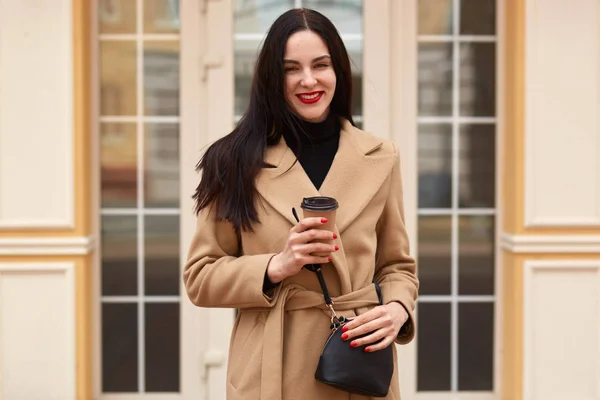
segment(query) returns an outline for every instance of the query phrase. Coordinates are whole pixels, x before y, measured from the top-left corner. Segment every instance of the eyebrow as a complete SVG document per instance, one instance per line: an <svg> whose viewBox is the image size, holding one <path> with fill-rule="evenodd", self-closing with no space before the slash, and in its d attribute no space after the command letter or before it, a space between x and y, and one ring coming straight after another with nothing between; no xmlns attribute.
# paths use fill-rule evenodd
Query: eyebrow
<svg viewBox="0 0 600 400"><path fill-rule="evenodd" d="M331 57L328 55L323 55L318 57L317 57L312 60L313 63L319 61L326 59L330 59ZM299 64L301 63L295 60L285 59L284 58L283 63L288 63Z"/></svg>

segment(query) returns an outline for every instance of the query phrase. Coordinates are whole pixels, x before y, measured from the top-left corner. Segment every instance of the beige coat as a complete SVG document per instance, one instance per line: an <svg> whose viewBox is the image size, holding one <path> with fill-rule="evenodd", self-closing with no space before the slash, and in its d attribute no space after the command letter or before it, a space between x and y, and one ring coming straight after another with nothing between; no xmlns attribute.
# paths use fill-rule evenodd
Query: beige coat
<svg viewBox="0 0 600 400"><path fill-rule="evenodd" d="M283 249L291 227L296 223L292 213L292 206L301 214L299 206L303 197L323 195L336 198L340 205L337 213L336 228L340 250L332 255L334 260L322 268L338 314L349 316L360 314L377 305L377 295L371 280L375 277L380 284L385 304L397 300L409 310L410 317L395 342L401 344L408 343L414 336L414 310L418 289L414 260L409 254L409 245L404 222L402 191L398 154L393 144L362 131L343 121L338 150L328 175L318 192L284 141L266 151L265 161L269 166L261 171L256 182L258 193L257 208L261 223L254 226L254 233L243 232L238 236L229 222L216 222L212 213L206 209L200 213L184 274L184 280L188 295L193 303L202 307L227 307L240 309L233 330L229 354L227 380L227 400L310 400L365 399L365 396L352 395L316 381L314 375L322 347L329 333L330 322L315 273L305 270L285 280L268 296L262 290L264 275L270 259ZM400 399L397 367L387 399Z"/></svg>

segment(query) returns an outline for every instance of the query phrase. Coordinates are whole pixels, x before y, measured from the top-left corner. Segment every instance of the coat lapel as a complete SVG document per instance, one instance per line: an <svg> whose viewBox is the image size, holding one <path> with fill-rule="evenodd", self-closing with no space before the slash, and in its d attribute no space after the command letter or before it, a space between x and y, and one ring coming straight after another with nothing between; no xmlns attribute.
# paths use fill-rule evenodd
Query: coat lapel
<svg viewBox="0 0 600 400"><path fill-rule="evenodd" d="M341 234L366 206L381 186L397 160L391 151L379 155L377 151L383 144L383 140L354 127L347 121L343 119L338 150L331 167L320 189L316 189L283 138L277 145L270 147L266 150L265 161L268 167L262 169L257 178L256 185L257 191L268 203L291 223L296 224L291 210L294 206L301 215L300 205L303 198L313 196L330 196L337 199L340 206L337 213L336 226Z"/></svg>
<svg viewBox="0 0 600 400"><path fill-rule="evenodd" d="M268 203L291 223L295 225L296 221L292 213L292 207L296 208L300 218L302 217L300 207L303 197L319 196L319 193L312 183L299 162L296 162L296 157L282 137L278 144L267 149L265 156L265 162L269 166L261 170L257 177L256 184L257 191L262 197Z"/></svg>
<svg viewBox="0 0 600 400"><path fill-rule="evenodd" d="M320 189L320 195L329 196L337 199L339 204L336 225L341 234L366 207L390 173L396 160L395 154L388 152L379 155L377 151L383 144L383 140L370 134L364 132L353 126L347 121L343 121L338 152L327 176Z"/></svg>

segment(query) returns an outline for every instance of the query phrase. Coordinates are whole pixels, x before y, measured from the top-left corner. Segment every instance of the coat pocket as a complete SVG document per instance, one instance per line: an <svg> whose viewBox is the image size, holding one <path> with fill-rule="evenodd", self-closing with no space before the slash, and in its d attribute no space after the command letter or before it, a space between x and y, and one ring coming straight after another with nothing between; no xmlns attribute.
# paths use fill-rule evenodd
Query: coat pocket
<svg viewBox="0 0 600 400"><path fill-rule="evenodd" d="M237 329L232 340L231 350L229 360L229 383L237 390L250 390L259 386L260 384L262 361L263 338L265 322L261 312L242 312Z"/></svg>

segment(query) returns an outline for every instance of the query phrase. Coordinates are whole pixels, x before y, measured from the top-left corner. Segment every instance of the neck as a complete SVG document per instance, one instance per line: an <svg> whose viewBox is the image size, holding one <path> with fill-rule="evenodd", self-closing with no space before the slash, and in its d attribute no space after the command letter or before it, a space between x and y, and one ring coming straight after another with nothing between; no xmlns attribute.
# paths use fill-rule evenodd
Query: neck
<svg viewBox="0 0 600 400"><path fill-rule="evenodd" d="M299 123L301 130L300 135L300 139L303 146L311 146L326 142L335 138L339 137L339 134L341 126L339 119L336 115L330 112L325 120L321 122L312 122L300 119Z"/></svg>

